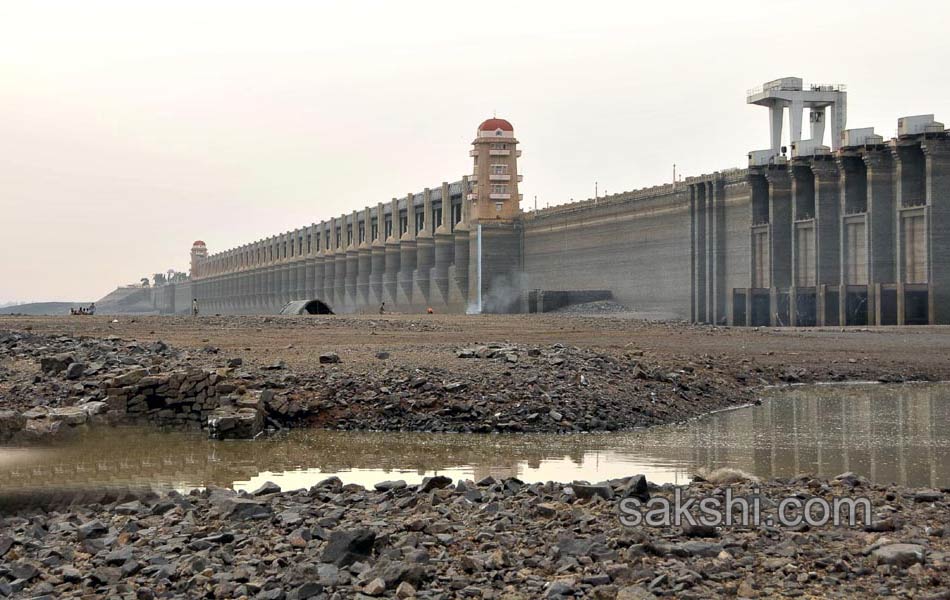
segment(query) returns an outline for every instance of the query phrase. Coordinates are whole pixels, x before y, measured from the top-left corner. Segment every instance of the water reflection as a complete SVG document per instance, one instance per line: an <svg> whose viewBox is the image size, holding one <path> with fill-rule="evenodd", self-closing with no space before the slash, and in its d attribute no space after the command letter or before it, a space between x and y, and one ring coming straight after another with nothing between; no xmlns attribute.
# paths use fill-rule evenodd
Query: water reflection
<svg viewBox="0 0 950 600"><path fill-rule="evenodd" d="M924 487L950 486L950 385L911 385L907 386L820 386L777 390L760 406L712 415L692 423L624 434L563 436L555 435L490 436L393 433L349 433L303 430L256 442L213 442L196 433L169 433L133 428L86 431L70 442L43 449L0 449L0 488L18 491L31 488L112 484L157 484L186 489L208 484L251 489L270 479L286 489L306 487L331 474L366 485L395 477L413 482L435 472L458 478L517 476L527 481L588 479L594 481L644 472L654 482L686 482L697 467L735 466L765 477L813 473L828 476L851 470L877 481Z"/></svg>

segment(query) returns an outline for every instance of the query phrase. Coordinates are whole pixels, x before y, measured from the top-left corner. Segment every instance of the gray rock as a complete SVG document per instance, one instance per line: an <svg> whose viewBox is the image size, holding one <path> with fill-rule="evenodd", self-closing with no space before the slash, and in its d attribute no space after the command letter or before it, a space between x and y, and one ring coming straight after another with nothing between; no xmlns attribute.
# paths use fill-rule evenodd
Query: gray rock
<svg viewBox="0 0 950 600"><path fill-rule="evenodd" d="M74 380L78 379L83 376L83 375L86 370L87 366L85 363L77 362L73 362L66 368L65 375L66 379L70 380Z"/></svg>
<svg viewBox="0 0 950 600"><path fill-rule="evenodd" d="M382 578L375 578L363 587L363 593L370 596L381 596L386 590L386 584Z"/></svg>
<svg viewBox="0 0 950 600"><path fill-rule="evenodd" d="M396 490L403 489L407 487L407 483L403 480L394 480L392 481L383 481L375 484L374 488L379 491L383 491Z"/></svg>
<svg viewBox="0 0 950 600"><path fill-rule="evenodd" d="M938 490L923 490L915 493L914 496L914 501L920 503L940 502L943 498L943 493Z"/></svg>
<svg viewBox="0 0 950 600"><path fill-rule="evenodd" d="M901 567L908 567L916 563L924 563L926 553L926 549L923 545L903 543L884 545L878 548L872 552L871 557L879 564L884 564L895 565Z"/></svg>
<svg viewBox="0 0 950 600"><path fill-rule="evenodd" d="M324 585L317 582L308 582L301 585L291 592L289 597L294 600L306 600L321 595L324 590Z"/></svg>
<svg viewBox="0 0 950 600"><path fill-rule="evenodd" d="M452 483L452 479L445 476L437 475L432 477L425 477L419 487L419 492L426 493L437 489L441 489L446 487Z"/></svg>
<svg viewBox="0 0 950 600"><path fill-rule="evenodd" d="M632 497L642 502L647 502L650 498L648 487L648 483L644 475L638 474L629 478L625 486L622 496L625 498Z"/></svg>
<svg viewBox="0 0 950 600"><path fill-rule="evenodd" d="M333 352L329 352L319 355L319 364L334 364L342 362L339 355Z"/></svg>
<svg viewBox="0 0 950 600"><path fill-rule="evenodd" d="M272 510L270 506L261 502L254 500L242 498L229 498L222 502L223 515L234 520L252 520L269 518L272 514Z"/></svg>
<svg viewBox="0 0 950 600"><path fill-rule="evenodd" d="M587 484L575 483L571 485L577 497L581 499L590 499L599 496L606 500L609 500L613 498L613 490L611 486L606 484L589 485Z"/></svg>
<svg viewBox="0 0 950 600"><path fill-rule="evenodd" d="M41 369L44 373L55 374L65 371L69 365L75 362L73 355L68 353L63 353L57 355L42 357L40 363Z"/></svg>
<svg viewBox="0 0 950 600"><path fill-rule="evenodd" d="M121 565L132 558L132 547L129 545L125 545L107 554L105 560L106 564L114 566L118 566Z"/></svg>
<svg viewBox="0 0 950 600"><path fill-rule="evenodd" d="M282 488L273 482L267 481L260 487L252 492L251 495L256 496L262 496L272 494L280 493Z"/></svg>
<svg viewBox="0 0 950 600"><path fill-rule="evenodd" d="M616 600L655 600L657 597L652 593L640 585L634 586L626 586L617 590Z"/></svg>
<svg viewBox="0 0 950 600"><path fill-rule="evenodd" d="M355 562L367 559L372 551L377 536L372 530L361 528L350 530L337 530L332 533L330 539L321 556L320 561L326 563L331 563L337 566L347 566Z"/></svg>
<svg viewBox="0 0 950 600"><path fill-rule="evenodd" d="M67 425L81 425L87 422L88 415L82 407L73 406L61 407L52 409L48 415L49 420L60 421Z"/></svg>
<svg viewBox="0 0 950 600"><path fill-rule="evenodd" d="M80 525L77 529L77 534L80 540L84 540L90 538L95 538L100 537L108 533L108 528L100 521L95 519Z"/></svg>

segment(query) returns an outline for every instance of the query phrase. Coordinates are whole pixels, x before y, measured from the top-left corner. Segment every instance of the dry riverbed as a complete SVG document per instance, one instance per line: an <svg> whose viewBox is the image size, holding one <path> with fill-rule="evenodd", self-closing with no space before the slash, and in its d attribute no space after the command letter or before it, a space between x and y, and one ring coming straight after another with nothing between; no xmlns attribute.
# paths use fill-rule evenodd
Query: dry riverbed
<svg viewBox="0 0 950 600"><path fill-rule="evenodd" d="M864 495L875 509L871 526L837 527L624 528L618 522L617 500L645 492L636 478L593 484L428 480L418 487L394 481L368 490L331 479L308 490L282 492L270 485L249 496L213 489L187 495L103 494L64 508L40 497L0 517L0 597L160 597L337 598L390 596L432 598L852 597L857 596L948 598L947 490L908 490L846 476L829 482L804 477L758 484L766 497ZM9 443L35 443L85 425L132 418L199 428L218 405L257 414L263 425L392 430L480 432L562 432L618 430L675 421L755 400L760 386L778 383L856 380L950 380L950 329L944 327L810 330L735 329L583 316L391 316L381 317L119 317L0 317L0 438ZM689 494L721 496L727 486L698 481L686 487ZM673 487L651 488L647 494L669 498ZM731 489L750 494L753 483L740 480Z"/></svg>

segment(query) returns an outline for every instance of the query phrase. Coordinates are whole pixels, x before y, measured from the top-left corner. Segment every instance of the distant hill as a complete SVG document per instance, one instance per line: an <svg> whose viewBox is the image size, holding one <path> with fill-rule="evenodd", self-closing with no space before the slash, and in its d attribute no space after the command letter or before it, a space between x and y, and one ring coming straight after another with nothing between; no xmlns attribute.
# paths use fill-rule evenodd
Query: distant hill
<svg viewBox="0 0 950 600"><path fill-rule="evenodd" d="M39 302L37 303L31 303L7 306L0 308L0 315L19 314L34 316L47 315L68 315L71 308L83 306L89 306L90 302Z"/></svg>

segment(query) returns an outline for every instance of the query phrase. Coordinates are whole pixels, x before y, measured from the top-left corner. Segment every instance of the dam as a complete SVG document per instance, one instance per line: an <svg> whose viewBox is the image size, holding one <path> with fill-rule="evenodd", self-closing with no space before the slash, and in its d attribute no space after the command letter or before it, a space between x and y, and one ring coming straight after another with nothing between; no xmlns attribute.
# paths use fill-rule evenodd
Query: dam
<svg viewBox="0 0 950 600"><path fill-rule="evenodd" d="M286 306L320 306L337 313L375 312L382 306L395 312L506 313L544 311L557 298L610 297L635 311L694 322L740 326L840 326L950 324L950 135L932 114L898 118L896 137L886 140L871 128L847 129L847 93L843 85L809 85L789 76L748 91L747 102L769 110L770 148L748 153L748 166L691 177L650 188L602 196L540 210L522 211L518 162L521 152L510 121L492 117L479 125L469 153L471 173L348 213L215 253L201 239L192 245L190 280L153 288L144 302L162 314L188 312L195 297L203 314L276 314ZM807 108L811 138L802 139L803 114ZM786 112L789 146L781 145Z"/></svg>

